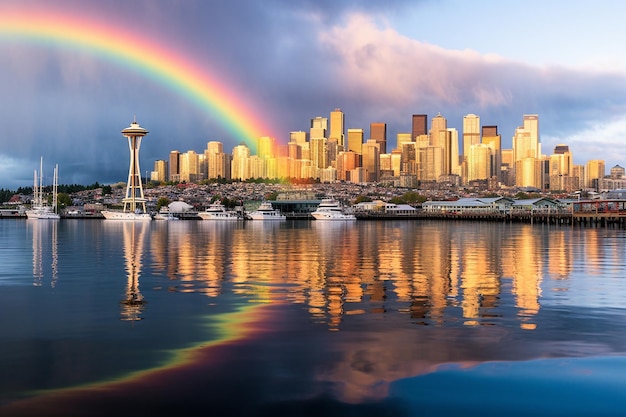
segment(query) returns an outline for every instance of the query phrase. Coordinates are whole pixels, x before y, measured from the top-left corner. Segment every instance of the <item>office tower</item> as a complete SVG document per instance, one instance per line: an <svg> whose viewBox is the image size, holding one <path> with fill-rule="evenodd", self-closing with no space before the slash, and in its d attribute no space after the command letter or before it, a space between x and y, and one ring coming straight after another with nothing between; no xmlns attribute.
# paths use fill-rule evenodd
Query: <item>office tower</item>
<svg viewBox="0 0 626 417"><path fill-rule="evenodd" d="M180 182L180 152L176 150L170 151L169 160L169 173L168 175L169 181L176 182Z"/></svg>
<svg viewBox="0 0 626 417"><path fill-rule="evenodd" d="M288 157L295 160L298 159L302 159L302 147L296 142L292 141L288 143Z"/></svg>
<svg viewBox="0 0 626 417"><path fill-rule="evenodd" d="M380 146L378 142L370 138L363 146L362 157L362 166L365 171L365 182L376 182L379 180L380 168Z"/></svg>
<svg viewBox="0 0 626 417"><path fill-rule="evenodd" d="M448 174L451 174L461 176L461 168L459 150L458 131L454 128L448 128L449 140L450 145L449 154L450 166Z"/></svg>
<svg viewBox="0 0 626 417"><path fill-rule="evenodd" d="M585 182L586 186L594 189L598 191L599 180L605 177L605 164L604 160L589 160L587 163L586 176L587 180Z"/></svg>
<svg viewBox="0 0 626 417"><path fill-rule="evenodd" d="M428 134L427 123L427 114L414 114L412 117L412 140L419 136Z"/></svg>
<svg viewBox="0 0 626 417"><path fill-rule="evenodd" d="M342 151L338 153L337 162L337 179L340 181L351 181L351 172L355 169L360 166L360 162L359 155L353 151Z"/></svg>
<svg viewBox="0 0 626 417"><path fill-rule="evenodd" d="M335 108L330 114L330 129L328 137L329 139L333 138L337 140L337 144L342 150L344 146L345 126L345 121L344 114L339 108Z"/></svg>
<svg viewBox="0 0 626 417"><path fill-rule="evenodd" d="M249 173L249 169L248 165L250 157L250 150L245 144L241 144L234 147L232 153L231 171L231 175L232 179L245 180L250 178Z"/></svg>
<svg viewBox="0 0 626 417"><path fill-rule="evenodd" d="M364 136L364 132L363 129L352 128L347 130L348 142L348 150L360 154L362 153L362 148Z"/></svg>
<svg viewBox="0 0 626 417"><path fill-rule="evenodd" d="M272 137L265 136L258 138L257 144L257 150L258 150L257 154L263 161L269 158L273 158L275 155L275 139Z"/></svg>
<svg viewBox="0 0 626 417"><path fill-rule="evenodd" d="M294 142L300 144L304 143L308 141L308 136L307 132L301 131L292 131L294 132L290 132L290 142Z"/></svg>
<svg viewBox="0 0 626 417"><path fill-rule="evenodd" d="M386 123L380 123L370 123L370 135L369 139L375 140L379 145L380 150L380 154L387 154L387 127Z"/></svg>
<svg viewBox="0 0 626 417"><path fill-rule="evenodd" d="M328 127L328 119L319 116L311 120L310 139L317 138L326 138L327 131Z"/></svg>
<svg viewBox="0 0 626 417"><path fill-rule="evenodd" d="M435 179L436 179L441 175L447 175L451 173L452 163L452 146L451 133L447 127L447 119L440 114L433 118L431 123L430 140L431 146L441 149L441 152L432 153L429 155L440 155L439 159L432 162L438 166L433 166L434 172L439 172Z"/></svg>
<svg viewBox="0 0 626 417"><path fill-rule="evenodd" d="M515 164L513 156L513 149L501 149L501 160L500 175L502 183L507 186L513 186L515 183L515 177L514 168Z"/></svg>
<svg viewBox="0 0 626 417"><path fill-rule="evenodd" d="M154 181L163 182L167 181L168 176L167 169L167 161L163 160L156 160L154 163L154 170L151 174L151 180Z"/></svg>
<svg viewBox="0 0 626 417"><path fill-rule="evenodd" d="M490 147L491 151L491 169L490 178L496 178L498 182L502 182L501 174L502 160L501 137L498 133L498 128L495 126L483 126L482 131L482 143Z"/></svg>
<svg viewBox="0 0 626 417"><path fill-rule="evenodd" d="M516 128L513 140L513 147L515 178L515 185L523 187L531 187L542 188L540 178L536 175L537 171L535 164L541 156L541 151L539 138L538 115L523 115L523 126ZM531 158L534 162L527 159Z"/></svg>
<svg viewBox="0 0 626 417"><path fill-rule="evenodd" d="M218 178L230 179L230 155L223 152L223 144L218 141L211 141L207 143L207 148L205 152L205 156L207 163L207 178L213 179Z"/></svg>
<svg viewBox="0 0 626 417"><path fill-rule="evenodd" d="M491 149L488 145L479 143L470 146L468 151L467 160L467 182L475 180L487 180L491 175L492 170L491 165Z"/></svg>
<svg viewBox="0 0 626 417"><path fill-rule="evenodd" d="M199 159L198 155L194 150L190 150L180 155L180 182L195 182L200 180Z"/></svg>
<svg viewBox="0 0 626 417"><path fill-rule="evenodd" d="M463 131L462 135L463 151L463 156L466 157L469 152L469 148L473 145L481 143L480 128L480 117L474 114L469 114L463 117Z"/></svg>
<svg viewBox="0 0 626 417"><path fill-rule="evenodd" d="M401 175L402 161L402 151L396 149L392 151L391 156L391 165L393 172L393 176L398 177Z"/></svg>
<svg viewBox="0 0 626 417"><path fill-rule="evenodd" d="M626 172L624 168L619 165L616 165L610 169L610 178L613 179L620 179L624 177Z"/></svg>
<svg viewBox="0 0 626 417"><path fill-rule="evenodd" d="M326 138L321 137L317 138L312 136L309 143L310 145L310 158L312 162L312 166L316 169L322 169L328 166L327 142Z"/></svg>
<svg viewBox="0 0 626 417"><path fill-rule="evenodd" d="M401 151L402 149L403 144L409 142L414 142L413 138L411 133L397 133L396 137L397 141L396 150Z"/></svg>
<svg viewBox="0 0 626 417"><path fill-rule="evenodd" d="M425 181L437 181L441 175L444 175L442 163L443 159L443 148L436 146L429 146L424 148L419 148L416 156L417 158L417 179Z"/></svg>
<svg viewBox="0 0 626 417"><path fill-rule="evenodd" d="M572 175L573 161L573 157L568 145L560 144L555 146L554 153L550 156L551 160L550 175Z"/></svg>
<svg viewBox="0 0 626 417"><path fill-rule="evenodd" d="M417 167L418 157L418 149L415 142L406 142L402 144L401 155L401 160L400 171L401 175L411 175L416 176L418 171Z"/></svg>

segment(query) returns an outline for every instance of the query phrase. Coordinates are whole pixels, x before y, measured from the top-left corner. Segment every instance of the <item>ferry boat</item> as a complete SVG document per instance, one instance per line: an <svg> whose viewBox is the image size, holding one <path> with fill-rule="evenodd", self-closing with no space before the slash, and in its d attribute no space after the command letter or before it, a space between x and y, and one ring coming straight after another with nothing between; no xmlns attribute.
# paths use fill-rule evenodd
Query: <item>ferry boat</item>
<svg viewBox="0 0 626 417"><path fill-rule="evenodd" d="M341 204L337 201L331 198L324 198L318 206L316 210L313 212L311 214L315 220L342 221L346 221L356 220L356 216L354 214L346 213L344 209Z"/></svg>
<svg viewBox="0 0 626 417"><path fill-rule="evenodd" d="M248 218L252 220L275 221L279 221L286 220L286 216L282 214L279 210L273 208L272 204L270 202L264 201L256 210L248 214Z"/></svg>
<svg viewBox="0 0 626 417"><path fill-rule="evenodd" d="M39 175L39 180L38 178L36 169L34 174L33 201L31 209L25 211L25 213L28 219L47 219L56 220L60 219L60 214L56 212L57 204L58 172L58 164L54 170L53 193L53 199L52 206L45 204L44 200L42 178L42 173L43 159L41 157Z"/></svg>
<svg viewBox="0 0 626 417"><path fill-rule="evenodd" d="M197 213L202 220L206 220L229 221L238 220L239 218L236 212L227 210L221 202L217 201L211 204L207 207L205 211Z"/></svg>

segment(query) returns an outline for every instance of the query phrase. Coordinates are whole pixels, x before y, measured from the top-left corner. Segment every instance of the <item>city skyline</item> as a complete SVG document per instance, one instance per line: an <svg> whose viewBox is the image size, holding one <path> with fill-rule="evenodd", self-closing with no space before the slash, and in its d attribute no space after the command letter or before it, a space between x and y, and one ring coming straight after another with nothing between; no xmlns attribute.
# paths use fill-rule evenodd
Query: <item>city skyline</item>
<svg viewBox="0 0 626 417"><path fill-rule="evenodd" d="M310 130L289 132L290 142L286 145L278 143L272 137L261 137L257 142L257 155L244 143L235 146L229 154L221 142L209 141L204 151L189 150L185 152L171 149L168 160L162 159L154 161L154 168L145 179L160 182L200 182L206 179L244 180L261 178L274 179L312 179L330 183L337 182L370 183L382 181L404 187L415 187L429 183L446 183L460 187L470 186L485 190L496 191L504 187L515 187L566 192L581 190L599 191L626 188L623 172L624 168L617 164L608 168L604 159L589 159L580 164L574 162L574 153L567 144L557 144L552 150L543 150L540 138L540 116L536 114L524 114L508 147L503 141L496 125L482 126L479 115L469 113L463 117L463 129L460 133L454 128L449 128L447 119L439 113L431 119L429 128L427 114L412 115L412 131L398 133L395 139L386 137L387 125L381 122L370 123L369 137L363 128L348 128L345 139L345 114L339 107L329 112L329 117L317 116L310 119Z"/></svg>
<svg viewBox="0 0 626 417"><path fill-rule="evenodd" d="M32 171L41 155L59 165L61 183L114 183L125 177L125 148L118 131L135 117L152 132L142 151L143 164L159 159L170 149L201 149L208 141L220 141L226 149L267 136L285 145L291 132L303 129L311 118L340 107L345 113L345 141L350 129L363 129L367 141L373 123L386 123L387 152L399 132L412 132L412 114L445 115L449 126L461 134L464 115L477 114L483 126L497 126L504 145L514 136L521 114L541 114L541 144L546 150L565 142L573 151L576 165L591 159L605 159L607 168L626 162L626 152L621 145L626 129L626 59L614 49L626 35L619 19L626 5L606 0L593 13L583 2L508 2L504 4L489 0L472 5L456 0L440 2L396 2L392 5L369 1L341 3L325 2L295 4L273 1L262 3L244 0L231 4L208 2L178 4L138 0L130 6L125 2L7 0L0 5L0 87L4 93L0 113L0 188L25 187L32 182ZM490 30L470 30L485 25Z"/></svg>

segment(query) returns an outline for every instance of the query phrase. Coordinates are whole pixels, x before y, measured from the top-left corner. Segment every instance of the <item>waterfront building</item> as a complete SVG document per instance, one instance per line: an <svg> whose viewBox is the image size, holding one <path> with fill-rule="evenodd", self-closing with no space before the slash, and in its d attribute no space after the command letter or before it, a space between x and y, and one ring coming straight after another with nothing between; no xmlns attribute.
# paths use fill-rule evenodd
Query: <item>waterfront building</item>
<svg viewBox="0 0 626 417"><path fill-rule="evenodd" d="M345 135L345 117L343 112L339 108L335 108L334 110L330 112L330 122L329 139L336 139L336 143L342 151L344 147Z"/></svg>

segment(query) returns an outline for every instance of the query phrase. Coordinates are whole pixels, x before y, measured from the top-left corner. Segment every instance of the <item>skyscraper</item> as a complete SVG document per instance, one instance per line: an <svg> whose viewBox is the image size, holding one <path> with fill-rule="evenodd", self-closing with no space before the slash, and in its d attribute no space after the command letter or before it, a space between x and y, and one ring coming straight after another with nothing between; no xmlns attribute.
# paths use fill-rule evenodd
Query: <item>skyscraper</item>
<svg viewBox="0 0 626 417"><path fill-rule="evenodd" d="M482 131L482 143L490 147L491 151L491 167L490 178L496 178L498 182L504 181L501 177L502 156L501 143L501 136L499 135L497 126L493 125L494 126L483 126Z"/></svg>
<svg viewBox="0 0 626 417"><path fill-rule="evenodd" d="M180 182L180 153L177 149L170 152L169 159L169 172L168 177L169 181L176 182Z"/></svg>
<svg viewBox="0 0 626 417"><path fill-rule="evenodd" d="M326 138L327 131L328 127L328 119L323 117L318 116L311 120L310 139L317 138Z"/></svg>
<svg viewBox="0 0 626 417"><path fill-rule="evenodd" d="M363 143L364 133L363 129L352 128L347 130L348 140L348 150L360 154L362 153L362 147Z"/></svg>
<svg viewBox="0 0 626 417"><path fill-rule="evenodd" d="M345 121L344 114L339 108L335 108L330 114L330 123L328 139L336 138L339 148L343 149L344 145L345 127Z"/></svg>
<svg viewBox="0 0 626 417"><path fill-rule="evenodd" d="M463 143L463 154L466 158L469 152L469 148L473 145L481 143L480 130L480 117L474 114L469 114L463 117L463 131L462 135Z"/></svg>
<svg viewBox="0 0 626 417"><path fill-rule="evenodd" d="M379 180L380 166L380 146L376 140L370 139L363 145L362 160L362 165L365 171L366 179L365 177L366 182L376 182Z"/></svg>
<svg viewBox="0 0 626 417"><path fill-rule="evenodd" d="M414 114L412 117L412 140L415 140L417 136L424 135L428 134L427 123L427 114Z"/></svg>
<svg viewBox="0 0 626 417"><path fill-rule="evenodd" d="M370 139L375 140L379 145L380 154L387 154L387 127L386 123L380 123L376 122L370 124Z"/></svg>
<svg viewBox="0 0 626 417"><path fill-rule="evenodd" d="M541 155L541 151L539 138L538 115L523 115L523 126L518 127L513 138L513 147L515 178L515 185L523 187L531 187L542 188L542 182L541 175L537 174L543 171L535 166L540 163L539 159Z"/></svg>

